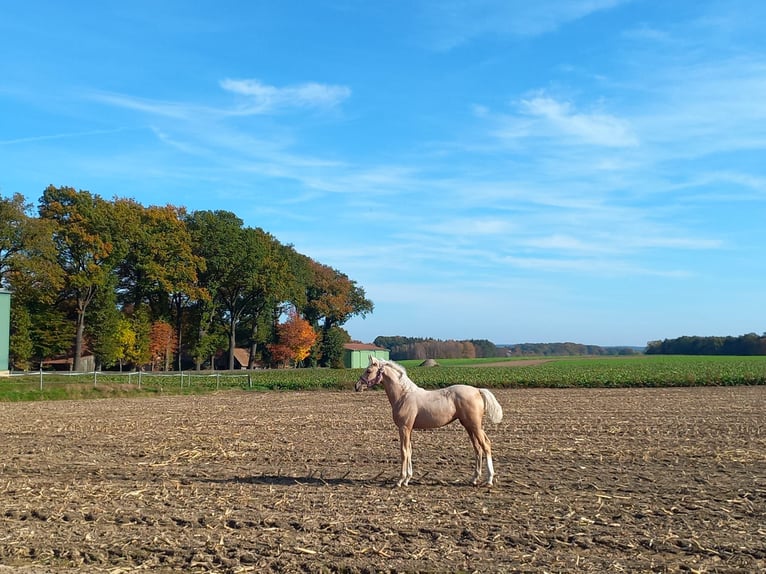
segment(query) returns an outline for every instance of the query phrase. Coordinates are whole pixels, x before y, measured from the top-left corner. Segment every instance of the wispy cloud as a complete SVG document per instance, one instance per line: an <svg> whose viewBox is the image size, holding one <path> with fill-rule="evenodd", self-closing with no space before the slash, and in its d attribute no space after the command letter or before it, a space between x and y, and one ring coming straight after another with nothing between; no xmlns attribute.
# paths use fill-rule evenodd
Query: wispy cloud
<svg viewBox="0 0 766 574"><path fill-rule="evenodd" d="M422 0L421 9L428 26L433 47L439 50L449 50L483 36L512 36L517 37L536 36L554 31L566 24L586 17L597 12L611 9L632 0L552 0L532 2L525 0Z"/></svg>
<svg viewBox="0 0 766 574"><path fill-rule="evenodd" d="M642 276L676 278L687 278L693 275L690 271L682 269L670 269L666 270L653 267L647 267L636 264L629 261L611 258L571 257L539 257L507 256L502 259L507 265L518 268L523 269L556 273L576 273L591 276Z"/></svg>
<svg viewBox="0 0 766 574"><path fill-rule="evenodd" d="M578 111L572 102L557 100L541 91L528 97L520 99L517 105L518 114L497 116L498 125L493 130L496 136L508 140L524 138L565 138L574 143L594 145L614 148L633 147L639 145L639 140L629 121L604 111L597 110L586 112ZM479 108L479 117L487 117L490 113L485 109Z"/></svg>
<svg viewBox="0 0 766 574"><path fill-rule="evenodd" d="M35 136L30 136L12 139L0 140L0 145L9 145L31 143L37 143L46 141L97 136L107 135L117 133L128 131L134 128L119 128L115 129L81 131L77 132L69 132L54 134L46 134Z"/></svg>
<svg viewBox="0 0 766 574"><path fill-rule="evenodd" d="M88 98L106 104L158 116L177 119L196 120L203 118L219 118L243 115L258 115L273 114L292 109L328 109L336 107L351 95L351 89L345 86L316 83L312 82L283 87L272 86L253 79L224 79L219 82L219 86L226 92L243 97L243 101L237 104L220 106L200 105L193 102L160 100L145 98L124 94L98 91L89 93Z"/></svg>
<svg viewBox="0 0 766 574"><path fill-rule="evenodd" d="M632 131L628 122L608 113L598 112L584 113L575 111L570 102L562 102L544 95L540 95L527 99L520 100L520 108L524 114L541 119L547 126L560 133L573 136L583 142L610 147L626 147L638 145L638 139Z"/></svg>
<svg viewBox="0 0 766 574"><path fill-rule="evenodd" d="M245 114L259 114L274 113L282 110L294 108L333 108L351 96L351 89L345 86L331 85L312 82L292 86L280 87L265 84L255 79L230 79L226 78L219 83L224 90L246 97L246 104L237 110Z"/></svg>
<svg viewBox="0 0 766 574"><path fill-rule="evenodd" d="M219 111L214 108L196 105L185 102L175 102L144 98L118 93L99 91L94 91L85 95L87 99L116 107L144 113L154 116L159 116L183 120L203 116L218 115Z"/></svg>

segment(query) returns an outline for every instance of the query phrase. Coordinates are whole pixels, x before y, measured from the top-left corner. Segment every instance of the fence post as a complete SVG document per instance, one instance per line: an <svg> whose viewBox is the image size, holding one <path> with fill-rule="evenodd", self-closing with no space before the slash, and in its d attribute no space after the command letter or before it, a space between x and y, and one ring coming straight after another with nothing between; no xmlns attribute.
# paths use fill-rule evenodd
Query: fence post
<svg viewBox="0 0 766 574"><path fill-rule="evenodd" d="M43 389L43 374L42 363L41 361L40 368L40 390L42 393Z"/></svg>
<svg viewBox="0 0 766 574"><path fill-rule="evenodd" d="M220 385L220 373L216 373L216 389L219 389Z"/></svg>
<svg viewBox="0 0 766 574"><path fill-rule="evenodd" d="M93 381L94 387L95 389L97 385L97 371L98 370L94 369L94 377Z"/></svg>
<svg viewBox="0 0 766 574"><path fill-rule="evenodd" d="M138 375L138 388L141 389L142 379L142 372L143 371L139 370Z"/></svg>

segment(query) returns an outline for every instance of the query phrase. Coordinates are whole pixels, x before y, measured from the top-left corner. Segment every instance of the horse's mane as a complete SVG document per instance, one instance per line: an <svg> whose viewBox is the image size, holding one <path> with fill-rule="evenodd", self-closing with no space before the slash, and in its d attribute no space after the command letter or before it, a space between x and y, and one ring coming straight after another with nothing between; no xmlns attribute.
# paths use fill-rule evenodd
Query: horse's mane
<svg viewBox="0 0 766 574"><path fill-rule="evenodd" d="M412 390L418 388L416 384L408 377L405 367L393 361L389 360L382 360L384 364L390 367L397 373L398 377L398 381L401 386L406 390Z"/></svg>

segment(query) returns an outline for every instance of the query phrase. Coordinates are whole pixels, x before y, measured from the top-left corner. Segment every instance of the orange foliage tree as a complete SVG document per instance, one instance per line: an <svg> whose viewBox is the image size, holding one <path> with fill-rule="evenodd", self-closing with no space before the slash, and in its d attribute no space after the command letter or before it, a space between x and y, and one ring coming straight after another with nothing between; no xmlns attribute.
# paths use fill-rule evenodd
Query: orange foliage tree
<svg viewBox="0 0 766 574"><path fill-rule="evenodd" d="M296 365L307 357L316 341L317 335L308 321L301 318L293 308L289 314L287 321L277 326L278 342L268 346L274 362L284 364L289 363Z"/></svg>
<svg viewBox="0 0 766 574"><path fill-rule="evenodd" d="M165 371L169 370L170 364L177 347L177 341L173 327L165 321L157 321L152 324L150 339L150 347L152 370L157 366L162 365Z"/></svg>

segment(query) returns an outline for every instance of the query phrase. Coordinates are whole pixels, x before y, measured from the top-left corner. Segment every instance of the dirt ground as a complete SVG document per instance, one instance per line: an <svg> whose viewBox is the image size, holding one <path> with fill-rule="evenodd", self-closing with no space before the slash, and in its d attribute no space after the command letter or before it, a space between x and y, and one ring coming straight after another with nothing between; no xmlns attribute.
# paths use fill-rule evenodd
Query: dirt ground
<svg viewBox="0 0 766 574"><path fill-rule="evenodd" d="M468 486L473 456L466 434L458 425L414 433L414 478L410 488L393 488L398 471L397 435L384 392L222 393L210 396L0 404L0 558L0 573L176 571L199 572L766 572L766 387L671 389L496 390L506 415L502 423L487 428L493 442L497 484L492 488Z"/></svg>

